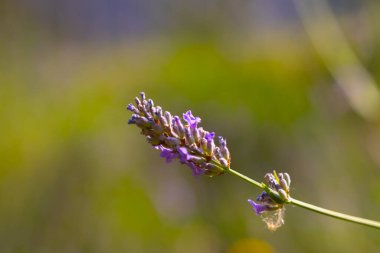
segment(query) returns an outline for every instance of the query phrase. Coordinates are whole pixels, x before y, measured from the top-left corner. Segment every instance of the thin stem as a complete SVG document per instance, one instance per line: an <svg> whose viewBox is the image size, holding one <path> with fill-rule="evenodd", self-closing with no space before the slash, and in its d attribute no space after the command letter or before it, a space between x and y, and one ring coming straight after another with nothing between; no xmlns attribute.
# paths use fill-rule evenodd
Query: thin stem
<svg viewBox="0 0 380 253"><path fill-rule="evenodd" d="M380 229L380 222L353 216L341 213L323 208L310 204L301 201L296 199L291 198L288 200L288 204L292 204L306 209L315 212L335 218L359 224L364 225L375 228ZM264 185L232 169L227 170L232 174L239 177L244 180L262 189L264 189Z"/></svg>
<svg viewBox="0 0 380 253"><path fill-rule="evenodd" d="M296 199L291 198L289 201L289 204L292 204L309 210L312 211L332 217L343 220L368 226L380 229L380 222L375 221L363 218L353 216L334 211L323 208L310 204L304 202Z"/></svg>
<svg viewBox="0 0 380 253"><path fill-rule="evenodd" d="M234 175L239 177L248 182L262 189L264 189L263 185L260 183L240 173L232 169L230 169L227 171Z"/></svg>

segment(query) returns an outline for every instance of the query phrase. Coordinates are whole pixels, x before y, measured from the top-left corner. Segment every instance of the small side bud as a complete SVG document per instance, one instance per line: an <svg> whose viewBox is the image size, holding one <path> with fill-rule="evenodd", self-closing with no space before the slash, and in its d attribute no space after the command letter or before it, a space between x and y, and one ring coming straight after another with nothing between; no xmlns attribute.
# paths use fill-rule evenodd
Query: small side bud
<svg viewBox="0 0 380 253"><path fill-rule="evenodd" d="M222 158L220 158L219 161L222 166L226 168L228 167L228 161L226 159Z"/></svg>
<svg viewBox="0 0 380 253"><path fill-rule="evenodd" d="M286 201L288 200L288 196L286 192L282 189L279 189L278 192L281 198Z"/></svg>

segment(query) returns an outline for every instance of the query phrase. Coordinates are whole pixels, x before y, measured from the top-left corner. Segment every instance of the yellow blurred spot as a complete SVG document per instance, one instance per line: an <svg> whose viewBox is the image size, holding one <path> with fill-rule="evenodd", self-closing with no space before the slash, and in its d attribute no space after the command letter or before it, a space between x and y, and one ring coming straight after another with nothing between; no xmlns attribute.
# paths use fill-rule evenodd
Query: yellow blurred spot
<svg viewBox="0 0 380 253"><path fill-rule="evenodd" d="M228 253L275 253L274 249L270 246L267 242L256 239L245 239L237 241L234 245L233 243L232 247L228 250Z"/></svg>

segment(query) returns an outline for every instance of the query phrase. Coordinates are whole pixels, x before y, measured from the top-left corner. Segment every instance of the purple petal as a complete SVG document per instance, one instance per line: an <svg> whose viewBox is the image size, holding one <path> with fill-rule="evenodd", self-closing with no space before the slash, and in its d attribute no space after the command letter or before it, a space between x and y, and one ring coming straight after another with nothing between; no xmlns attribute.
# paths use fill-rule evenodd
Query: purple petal
<svg viewBox="0 0 380 253"><path fill-rule="evenodd" d="M187 163L188 157L188 152L187 148L183 147L178 147L177 150L178 151L181 163Z"/></svg>
<svg viewBox="0 0 380 253"><path fill-rule="evenodd" d="M174 159L178 157L178 154L174 153L173 150L166 148L165 148L160 145L157 149L161 150L161 152L160 156L164 158L166 158L166 162L168 163L172 161Z"/></svg>
<svg viewBox="0 0 380 253"><path fill-rule="evenodd" d="M195 176L196 177L205 173L205 171L195 165L196 164L190 163L186 163L186 165L187 165L191 168L193 172L193 176Z"/></svg>
<svg viewBox="0 0 380 253"><path fill-rule="evenodd" d="M191 129L192 128L196 128L198 123L202 122L200 121L202 120L198 117L194 117L192 114L191 110L188 110L187 112L183 114L183 119L187 122Z"/></svg>
<svg viewBox="0 0 380 253"><path fill-rule="evenodd" d="M218 140L219 139L220 146L225 148L227 144L226 145L226 141L223 137L219 136Z"/></svg>
<svg viewBox="0 0 380 253"><path fill-rule="evenodd" d="M215 133L213 132L209 133L211 132L207 132L205 136L206 140L210 141L213 140L214 136L215 138Z"/></svg>
<svg viewBox="0 0 380 253"><path fill-rule="evenodd" d="M256 203L253 200L249 199L248 200L248 201L252 206L257 215L260 215L262 212L267 211L268 211L268 209L267 205L264 205Z"/></svg>

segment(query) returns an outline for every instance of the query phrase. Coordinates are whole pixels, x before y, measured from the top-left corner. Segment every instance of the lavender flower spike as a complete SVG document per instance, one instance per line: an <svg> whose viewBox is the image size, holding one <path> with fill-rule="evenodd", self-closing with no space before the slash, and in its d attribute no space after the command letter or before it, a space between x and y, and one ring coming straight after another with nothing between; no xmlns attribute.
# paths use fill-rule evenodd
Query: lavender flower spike
<svg viewBox="0 0 380 253"><path fill-rule="evenodd" d="M139 98L135 97L135 102L136 106L129 104L126 108L133 113L132 117L128 121L129 124L134 124L141 129L141 133L146 136L148 142L157 149L161 151L161 157L165 158L168 163L175 159L179 159L180 163L187 165L193 171L193 175L197 176L203 174L210 176L216 176L224 173L230 169L230 162L231 158L226 145L226 142L221 136L218 147L213 141L215 134L208 132L197 126L202 120L198 117L193 116L190 110L183 114L183 119L186 123L185 125L179 117L163 110L160 106L154 106L153 100L145 98L145 93L141 92Z"/></svg>

